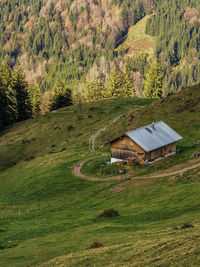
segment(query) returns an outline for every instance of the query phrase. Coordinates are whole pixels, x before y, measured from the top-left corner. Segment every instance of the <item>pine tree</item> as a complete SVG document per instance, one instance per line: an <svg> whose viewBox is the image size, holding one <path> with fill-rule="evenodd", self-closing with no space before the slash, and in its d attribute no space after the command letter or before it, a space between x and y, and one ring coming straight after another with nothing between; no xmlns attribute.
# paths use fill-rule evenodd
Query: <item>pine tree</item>
<svg viewBox="0 0 200 267"><path fill-rule="evenodd" d="M17 121L20 121L25 120L31 117L32 115L32 109L30 96L28 90L28 85L26 81L25 82L25 77L20 66L18 64L13 72L12 79L11 83L12 87L16 94L17 106Z"/></svg>
<svg viewBox="0 0 200 267"><path fill-rule="evenodd" d="M108 80L106 88L106 97L120 97L124 96L123 91L122 93L123 81L123 75L122 73L116 65L115 66L111 72L109 77Z"/></svg>
<svg viewBox="0 0 200 267"><path fill-rule="evenodd" d="M5 122L4 124L5 115L6 99L5 93L2 87L1 80L0 81L0 129L4 126Z"/></svg>
<svg viewBox="0 0 200 267"><path fill-rule="evenodd" d="M144 91L144 97L154 98L158 98L162 96L162 92L163 80L164 74L161 68L161 66L157 59L155 59L152 64L149 71L146 75Z"/></svg>
<svg viewBox="0 0 200 267"><path fill-rule="evenodd" d="M34 116L40 113L41 111L40 106L41 104L42 94L40 90L40 89L37 84L33 84L29 86L28 89L31 101L32 109L32 113Z"/></svg>
<svg viewBox="0 0 200 267"><path fill-rule="evenodd" d="M4 126L14 122L16 120L17 116L17 107L16 96L15 92L11 86L11 69L7 63L8 62L5 62L0 64L0 110L1 118L0 118L2 126Z"/></svg>
<svg viewBox="0 0 200 267"><path fill-rule="evenodd" d="M52 109L56 109L71 105L72 105L72 97L71 90L67 88L68 89L65 89L64 84L59 80L57 80L54 85L54 86L52 90L53 100Z"/></svg>
<svg viewBox="0 0 200 267"><path fill-rule="evenodd" d="M126 65L124 69L123 76L123 85L122 89L123 93L124 96L133 97L135 96L135 92L134 81L129 67Z"/></svg>
<svg viewBox="0 0 200 267"><path fill-rule="evenodd" d="M45 34L45 47L48 52L52 47L52 41L51 34L49 29L48 28Z"/></svg>
<svg viewBox="0 0 200 267"><path fill-rule="evenodd" d="M104 83L99 79L95 76L88 82L85 82L86 89L86 93L85 98L87 102L99 100L103 99L105 97L104 92Z"/></svg>

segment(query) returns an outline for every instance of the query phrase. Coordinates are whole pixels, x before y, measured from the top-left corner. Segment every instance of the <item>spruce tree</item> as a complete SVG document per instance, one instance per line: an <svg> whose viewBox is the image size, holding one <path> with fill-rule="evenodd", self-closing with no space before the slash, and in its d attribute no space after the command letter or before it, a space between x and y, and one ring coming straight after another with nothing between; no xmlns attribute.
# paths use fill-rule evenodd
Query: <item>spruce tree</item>
<svg viewBox="0 0 200 267"><path fill-rule="evenodd" d="M42 98L42 94L40 90L40 89L37 84L33 84L29 86L28 89L31 101L32 109L32 113L34 116L40 113L41 111L40 107Z"/></svg>
<svg viewBox="0 0 200 267"><path fill-rule="evenodd" d="M6 102L6 98L5 93L2 87L1 80L0 81L0 130L4 125L5 112Z"/></svg>
<svg viewBox="0 0 200 267"><path fill-rule="evenodd" d="M0 64L0 102L1 124L4 126L14 122L16 120L17 116L17 108L16 95L11 85L11 69L7 63L8 62L5 62Z"/></svg>
<svg viewBox="0 0 200 267"><path fill-rule="evenodd" d="M129 69L127 65L126 65L124 69L123 76L123 85L122 89L123 93L124 96L133 97L135 96L135 90L133 77L131 73L130 68Z"/></svg>
<svg viewBox="0 0 200 267"><path fill-rule="evenodd" d="M59 80L57 80L54 85L53 90L52 88L53 100L52 109L56 109L71 105L72 105L72 97L71 90L67 88L67 89L65 88L63 83Z"/></svg>
<svg viewBox="0 0 200 267"><path fill-rule="evenodd" d="M104 83L99 79L95 76L93 76L91 80L89 82L85 82L86 88L86 93L85 98L87 102L93 101L100 100L106 97L104 94Z"/></svg>
<svg viewBox="0 0 200 267"><path fill-rule="evenodd" d="M145 79L144 96L144 97L155 98L159 98L162 96L162 92L163 80L164 74L161 68L161 66L157 59L155 59L152 64L149 71L146 75Z"/></svg>
<svg viewBox="0 0 200 267"><path fill-rule="evenodd" d="M123 91L122 93L123 81L123 75L122 73L116 65L115 65L109 76L106 88L106 96L109 97L120 97L124 96Z"/></svg>
<svg viewBox="0 0 200 267"><path fill-rule="evenodd" d="M14 71L13 70L12 80L11 82L13 90L15 91L17 103L17 121L20 121L25 120L31 117L32 115L32 108L30 96L28 90L28 85L25 79L25 77L20 66L21 65L17 65Z"/></svg>

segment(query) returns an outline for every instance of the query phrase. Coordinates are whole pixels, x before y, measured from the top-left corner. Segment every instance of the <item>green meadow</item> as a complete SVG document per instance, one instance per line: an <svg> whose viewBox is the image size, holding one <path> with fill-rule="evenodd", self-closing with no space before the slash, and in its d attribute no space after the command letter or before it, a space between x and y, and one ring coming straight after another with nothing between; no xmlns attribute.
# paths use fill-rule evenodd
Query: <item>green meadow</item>
<svg viewBox="0 0 200 267"><path fill-rule="evenodd" d="M144 179L139 175L137 180L119 181L106 180L106 175L110 176L116 172L116 168L109 170L104 170L99 177L104 176L104 181L91 181L77 177L73 174L73 167L81 160L98 156L109 151L109 145L104 145L107 141L129 129L138 127L162 119L185 138L179 143L180 153L176 156L158 164L158 168L163 169L192 158L194 151L200 149L192 144L200 138L200 99L199 86L184 90L180 93L158 101L146 99L114 99L84 104L81 110L75 105L24 122L18 123L7 128L0 134L0 266L17 266L21 267L30 266L198 266L200 259L200 225L199 221L200 213L200 168L196 168L178 175L161 178ZM122 118L108 127L97 139L95 144L96 152L89 152L89 140L90 136L122 114L126 114ZM103 164L100 159L97 163L92 160L82 167L84 173L96 177L98 167ZM114 209L119 213L119 217L94 219L106 209ZM91 249L90 245L94 242L102 243L102 247ZM151 172L151 169L137 166L139 172ZM133 174L136 168L133 167L129 172ZM188 223L188 228L182 228L183 224ZM103 161L109 158L104 156Z"/></svg>

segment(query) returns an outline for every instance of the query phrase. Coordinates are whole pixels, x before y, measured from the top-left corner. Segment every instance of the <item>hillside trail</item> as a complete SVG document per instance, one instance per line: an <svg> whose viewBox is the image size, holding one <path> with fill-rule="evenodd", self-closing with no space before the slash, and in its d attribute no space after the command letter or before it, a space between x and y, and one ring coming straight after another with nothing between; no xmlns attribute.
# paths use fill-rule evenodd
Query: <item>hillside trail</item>
<svg viewBox="0 0 200 267"><path fill-rule="evenodd" d="M135 176L130 175L126 177L126 179L121 175L114 176L105 178L91 177L85 175L81 173L81 167L88 161L95 158L99 157L101 156L95 156L97 157L88 158L84 160L78 162L78 164L74 166L74 173L77 177L91 181L111 181L129 180L148 179L161 178L179 174L181 174L189 170L196 169L194 168L200 167L200 159L190 160L187 163L188 164L193 164L185 168L183 167L186 163L181 163L171 167L165 170L160 170L158 171L147 175Z"/></svg>
<svg viewBox="0 0 200 267"><path fill-rule="evenodd" d="M116 118L109 123L107 125L100 129L94 134L89 138L89 150L90 152L94 152L96 151L95 148L95 142L97 137L109 127L115 123L123 117L126 115L122 114Z"/></svg>

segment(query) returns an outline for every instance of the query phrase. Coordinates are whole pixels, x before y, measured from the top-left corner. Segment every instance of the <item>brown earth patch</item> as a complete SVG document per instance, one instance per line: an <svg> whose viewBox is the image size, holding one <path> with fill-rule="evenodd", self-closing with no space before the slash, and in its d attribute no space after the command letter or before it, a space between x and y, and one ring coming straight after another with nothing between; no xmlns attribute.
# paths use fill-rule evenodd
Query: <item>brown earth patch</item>
<svg viewBox="0 0 200 267"><path fill-rule="evenodd" d="M108 190L114 193L118 193L128 189L131 189L140 187L152 184L152 182L143 181L139 181L134 183L130 183L130 181L126 181L128 182L124 182L117 185L112 189Z"/></svg>
<svg viewBox="0 0 200 267"><path fill-rule="evenodd" d="M137 56L142 53L148 51L146 50L150 51L148 50L153 49L155 48L155 42L153 41L147 40L143 39L145 40L138 40L134 42L133 42L128 50L128 55Z"/></svg>

